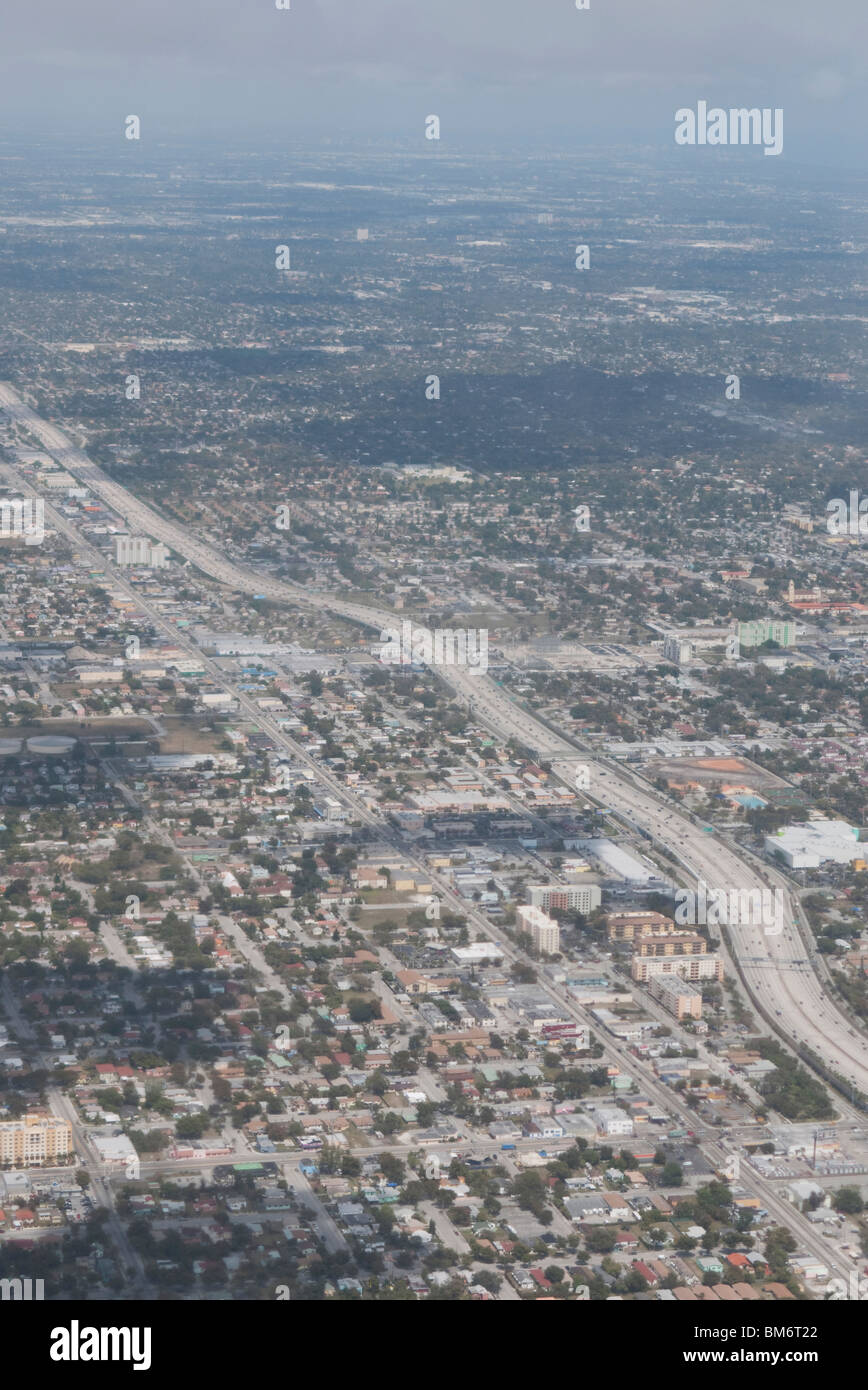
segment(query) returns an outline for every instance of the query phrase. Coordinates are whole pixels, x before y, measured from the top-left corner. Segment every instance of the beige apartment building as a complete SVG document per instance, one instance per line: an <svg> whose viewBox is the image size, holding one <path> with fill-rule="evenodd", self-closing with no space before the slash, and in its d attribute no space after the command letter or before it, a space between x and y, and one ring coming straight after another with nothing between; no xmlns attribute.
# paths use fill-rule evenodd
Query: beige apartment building
<svg viewBox="0 0 868 1390"><path fill-rule="evenodd" d="M724 977L724 968L722 958L716 954L699 954L695 955L655 956L633 956L631 968L632 978L641 983L647 983L654 977L665 975L676 976L688 981L713 980L722 981Z"/></svg>
<svg viewBox="0 0 868 1390"><path fill-rule="evenodd" d="M27 1114L18 1119L0 1122L0 1165L21 1168L64 1162L72 1150L72 1140L70 1124L52 1115L36 1114Z"/></svg>
<svg viewBox="0 0 868 1390"><path fill-rule="evenodd" d="M536 905L518 906L516 911L517 923L519 931L530 935L534 946L541 954L552 955L560 952L560 931L558 922L549 916Z"/></svg>
<svg viewBox="0 0 868 1390"><path fill-rule="evenodd" d="M635 953L640 956L668 956L705 954L707 950L707 941L698 934L686 932L670 932L663 935L650 935L637 938L634 944Z"/></svg>
<svg viewBox="0 0 868 1390"><path fill-rule="evenodd" d="M647 911L633 911L610 915L607 920L607 933L609 941L631 941L641 936L662 935L676 930L674 922L657 911L645 910Z"/></svg>
<svg viewBox="0 0 868 1390"><path fill-rule="evenodd" d="M652 978L649 983L650 993L671 1013L679 1020L686 1018L700 1019L702 1015L702 994L696 987L682 980L678 976L660 975Z"/></svg>

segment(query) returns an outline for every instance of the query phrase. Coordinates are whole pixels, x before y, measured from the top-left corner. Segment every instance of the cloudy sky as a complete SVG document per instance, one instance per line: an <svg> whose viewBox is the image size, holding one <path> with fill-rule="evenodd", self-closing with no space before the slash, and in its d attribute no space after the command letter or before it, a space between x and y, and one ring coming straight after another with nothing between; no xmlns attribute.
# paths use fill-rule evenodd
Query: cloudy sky
<svg viewBox="0 0 868 1390"><path fill-rule="evenodd" d="M479 142L579 149L625 141L671 148L674 110L702 98L721 106L757 105L784 108L788 159L865 165L868 91L862 70L868 43L867 0L590 0L590 10L577 11L574 0L291 0L291 10L280 11L268 0L4 0L0 25L0 136L29 130L87 141L122 128L124 115L138 113L145 131L166 140L234 132L241 142L268 134L290 143L323 136L361 143L385 138L415 142L425 114L441 116L443 148L458 151Z"/></svg>

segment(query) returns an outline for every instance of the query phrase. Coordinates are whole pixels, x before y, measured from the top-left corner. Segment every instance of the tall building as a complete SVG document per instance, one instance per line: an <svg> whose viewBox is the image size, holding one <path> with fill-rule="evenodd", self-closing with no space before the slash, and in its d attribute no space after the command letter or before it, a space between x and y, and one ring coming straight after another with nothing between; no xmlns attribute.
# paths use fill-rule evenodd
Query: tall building
<svg viewBox="0 0 868 1390"><path fill-rule="evenodd" d="M558 922L550 917L536 905L518 906L516 914L520 931L530 934L534 946L541 954L552 955L560 952L560 931Z"/></svg>
<svg viewBox="0 0 868 1390"><path fill-rule="evenodd" d="M169 555L167 547L159 542L153 543L146 537L127 535L119 535L115 537L116 551L116 563L122 566L160 568L166 567Z"/></svg>
<svg viewBox="0 0 868 1390"><path fill-rule="evenodd" d="M631 965L631 975L634 980L641 983L648 983L652 978L663 975L677 976L684 980L695 981L713 979L721 982L724 977L724 968L722 958L716 954L693 954L669 956L634 956Z"/></svg>
<svg viewBox="0 0 868 1390"><path fill-rule="evenodd" d="M693 644L688 640L681 637L675 633L671 633L664 636L663 653L664 659L679 665L687 663L693 659L694 651Z"/></svg>
<svg viewBox="0 0 868 1390"><path fill-rule="evenodd" d="M72 1150L71 1128L67 1122L52 1115L28 1114L18 1119L0 1122L0 1166L25 1167L56 1163L65 1160Z"/></svg>
<svg viewBox="0 0 868 1390"><path fill-rule="evenodd" d="M648 984L651 995L662 1003L665 1008L679 1020L686 1017L698 1019L702 1018L702 996L700 991L676 976L661 975L653 977Z"/></svg>
<svg viewBox="0 0 868 1390"><path fill-rule="evenodd" d="M795 645L795 624L790 621L767 618L738 623L739 645L744 648L759 646L770 640L782 647L789 647Z"/></svg>
<svg viewBox="0 0 868 1390"><path fill-rule="evenodd" d="M530 885L527 890L531 905L543 909L574 910L586 915L601 905L601 890L598 884L584 884Z"/></svg>

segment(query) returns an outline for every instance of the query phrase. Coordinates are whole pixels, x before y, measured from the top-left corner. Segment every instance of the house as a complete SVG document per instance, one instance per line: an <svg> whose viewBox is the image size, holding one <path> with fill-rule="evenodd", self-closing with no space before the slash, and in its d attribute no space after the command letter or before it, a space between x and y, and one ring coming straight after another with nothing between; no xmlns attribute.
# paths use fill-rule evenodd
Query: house
<svg viewBox="0 0 868 1390"><path fill-rule="evenodd" d="M658 1284L659 1280L648 1264L639 1259L632 1260L632 1267L646 1282L652 1288Z"/></svg>
<svg viewBox="0 0 868 1390"><path fill-rule="evenodd" d="M752 1270L752 1265L746 1255L740 1252L734 1252L725 1256L727 1262L734 1268Z"/></svg>

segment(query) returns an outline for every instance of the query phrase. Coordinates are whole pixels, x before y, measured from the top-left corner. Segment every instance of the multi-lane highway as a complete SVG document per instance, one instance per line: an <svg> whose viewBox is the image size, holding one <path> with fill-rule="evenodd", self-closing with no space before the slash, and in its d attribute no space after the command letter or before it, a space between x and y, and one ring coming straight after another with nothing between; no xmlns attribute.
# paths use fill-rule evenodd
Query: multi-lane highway
<svg viewBox="0 0 868 1390"><path fill-rule="evenodd" d="M805 1042L829 1067L849 1081L856 1090L868 1095L868 1041L824 993L795 924L797 909L778 877L768 875L708 833L622 768L581 752L577 744L547 728L484 673L457 666L438 666L435 671L473 713L473 718L505 739L511 738L553 762L555 773L572 786L576 757L587 763L590 776L589 796L645 831L677 857L688 883L703 880L710 889L761 891L773 881L783 894L783 930L774 935L765 923L737 922L729 924L730 944L754 1002L762 1005L771 1025L789 1042ZM53 459L91 489L135 531L160 540L212 578L234 589L284 602L320 608L377 631L400 626L401 615L313 592L230 562L219 550L163 517L111 479L59 430L32 411L10 385L0 383L0 409L40 441ZM236 690L242 707L286 749L309 765L309 755L285 735L277 723ZM316 764L316 776L353 808L363 821L382 830L382 821ZM136 602L162 628L163 620L134 590ZM226 687L226 674L215 667L210 672ZM188 645L174 627L171 636L176 645ZM197 648L190 647L209 670L210 664Z"/></svg>

